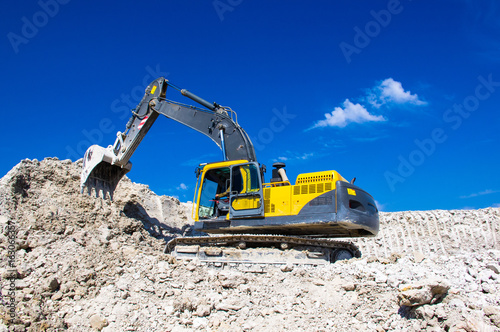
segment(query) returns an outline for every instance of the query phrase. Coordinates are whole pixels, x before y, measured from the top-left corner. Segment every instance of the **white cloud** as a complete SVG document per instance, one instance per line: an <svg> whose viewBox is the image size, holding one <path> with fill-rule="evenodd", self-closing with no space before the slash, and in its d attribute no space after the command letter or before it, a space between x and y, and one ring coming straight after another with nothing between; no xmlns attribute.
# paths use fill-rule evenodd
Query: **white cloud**
<svg viewBox="0 0 500 332"><path fill-rule="evenodd" d="M367 97L367 101L373 106L378 108L383 105L388 103L405 104L410 104L420 106L428 104L420 99L417 94L413 94L409 91L405 91L401 83L391 78L386 78L388 79L383 80L380 84L371 90Z"/></svg>
<svg viewBox="0 0 500 332"><path fill-rule="evenodd" d="M177 190L187 190L188 188L188 186L186 184L182 183L177 187Z"/></svg>
<svg viewBox="0 0 500 332"><path fill-rule="evenodd" d="M500 191L496 190L492 190L488 189L486 190L481 192L473 193L469 195L460 196L460 198L464 199L476 197L485 195L492 194L500 192Z"/></svg>
<svg viewBox="0 0 500 332"><path fill-rule="evenodd" d="M281 156L275 159L273 159L274 162L278 162L278 161L282 162L296 160L307 160L315 156L315 154L313 153L305 153L301 154L297 153L293 153L289 151L285 151L288 156Z"/></svg>
<svg viewBox="0 0 500 332"><path fill-rule="evenodd" d="M325 119L317 122L312 128L325 127L338 127L342 128L346 126L350 123L362 123L374 121L378 122L387 120L382 115L373 115L369 113L365 107L358 103L354 104L348 99L346 99L343 104L343 108L337 107L330 113L325 113Z"/></svg>
<svg viewBox="0 0 500 332"><path fill-rule="evenodd" d="M500 203L496 203L491 206L494 208L500 208Z"/></svg>
<svg viewBox="0 0 500 332"><path fill-rule="evenodd" d="M383 212L386 208L386 205L379 202L380 201L375 200L375 203L379 211Z"/></svg>
<svg viewBox="0 0 500 332"><path fill-rule="evenodd" d="M383 115L374 115L367 108L377 109L384 105L388 107L396 105L405 105L422 106L428 103L419 98L417 94L413 94L409 91L405 91L401 83L391 78L387 78L371 89L367 89L366 94L355 99L362 101L364 105L360 103L354 103L347 99L343 102L342 107L335 107L333 111L325 114L325 119L317 121L313 126L305 131L321 127L337 127L342 128L351 123L360 123L388 121Z"/></svg>
<svg viewBox="0 0 500 332"><path fill-rule="evenodd" d="M314 156L314 153L304 153L304 154L298 157L298 159L305 160L306 160Z"/></svg>

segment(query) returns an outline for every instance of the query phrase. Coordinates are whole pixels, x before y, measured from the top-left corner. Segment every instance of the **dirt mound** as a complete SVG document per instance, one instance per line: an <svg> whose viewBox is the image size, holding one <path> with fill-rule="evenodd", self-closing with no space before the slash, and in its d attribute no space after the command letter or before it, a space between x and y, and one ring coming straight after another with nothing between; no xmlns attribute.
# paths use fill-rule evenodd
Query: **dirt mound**
<svg viewBox="0 0 500 332"><path fill-rule="evenodd" d="M79 189L81 162L60 161L56 158L48 158L40 162L36 160L24 160L0 180L0 214L6 217L20 222L21 232L20 236L26 238L28 246L36 242L37 234L51 234L56 238L61 235L69 235L76 231L94 232L98 229L108 228L112 236L124 233L138 237L146 231L150 234L144 240L152 238L164 240L183 233L190 223L186 205L171 197L157 195L144 185L133 183L126 177L119 183L114 201L98 199L80 194ZM143 244L153 245L159 242L152 241Z"/></svg>
<svg viewBox="0 0 500 332"><path fill-rule="evenodd" d="M133 183L127 177L120 182L112 202L79 194L80 163L48 158L42 161L24 160L0 180L0 215L2 260L0 265L2 300L0 308L0 330L33 331L86 330L119 331L172 331L195 330L210 331L329 330L500 331L500 209L382 213L381 232L376 239L356 239L364 257L316 268L285 267L261 274L209 269L194 262L178 262L161 252L166 240L191 231L190 207L174 198L154 194L147 186ZM8 243L14 236L8 231L12 225L16 226L15 269L10 266ZM8 294L13 280L15 284L15 318L11 320Z"/></svg>

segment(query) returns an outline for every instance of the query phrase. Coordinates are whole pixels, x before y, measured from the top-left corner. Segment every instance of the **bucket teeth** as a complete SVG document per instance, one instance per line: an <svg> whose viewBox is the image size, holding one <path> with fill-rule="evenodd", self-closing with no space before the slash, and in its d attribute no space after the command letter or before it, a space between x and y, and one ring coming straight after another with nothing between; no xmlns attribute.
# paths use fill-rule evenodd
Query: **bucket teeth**
<svg viewBox="0 0 500 332"><path fill-rule="evenodd" d="M91 196L94 194L96 198L101 197L105 199L110 198L108 199L113 200L113 193L117 183L113 184L103 180L94 178L89 178L84 184L81 189L81 193Z"/></svg>
<svg viewBox="0 0 500 332"><path fill-rule="evenodd" d="M81 192L90 195L90 196L95 195L95 197L101 197L104 199L108 199L113 200L113 195L117 185L122 177L128 172L128 169L113 165L105 161L102 161L92 169L86 180L81 183Z"/></svg>
<svg viewBox="0 0 500 332"><path fill-rule="evenodd" d="M96 198L101 197L104 199L108 199L113 200L113 194L120 179L115 177L112 181L107 181L89 176L86 182L82 185L81 189L81 193L91 196L95 195Z"/></svg>

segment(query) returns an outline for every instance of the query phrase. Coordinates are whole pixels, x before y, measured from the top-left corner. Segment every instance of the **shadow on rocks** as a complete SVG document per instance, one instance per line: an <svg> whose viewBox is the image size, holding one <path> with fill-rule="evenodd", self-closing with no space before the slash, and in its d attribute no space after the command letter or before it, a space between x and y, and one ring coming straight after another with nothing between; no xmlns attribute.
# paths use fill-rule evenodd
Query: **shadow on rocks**
<svg viewBox="0 0 500 332"><path fill-rule="evenodd" d="M398 313L402 318L409 319L415 319L417 318L415 310L415 307L408 306L404 305L403 305L398 309Z"/></svg>
<svg viewBox="0 0 500 332"><path fill-rule="evenodd" d="M190 227L190 225L185 224L182 228L172 227L149 215L142 205L136 202L127 202L122 212L128 217L140 221L142 224L144 229L153 237L157 239L163 239L166 243L172 239L176 237L184 235Z"/></svg>

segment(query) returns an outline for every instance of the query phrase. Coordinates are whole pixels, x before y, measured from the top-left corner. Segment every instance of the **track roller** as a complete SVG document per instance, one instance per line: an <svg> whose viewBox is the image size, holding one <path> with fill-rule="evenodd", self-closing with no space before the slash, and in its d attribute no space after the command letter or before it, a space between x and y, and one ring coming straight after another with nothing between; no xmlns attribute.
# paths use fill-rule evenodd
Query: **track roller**
<svg viewBox="0 0 500 332"><path fill-rule="evenodd" d="M331 256L331 262L333 263L337 261L343 260L347 260L355 257L355 256L349 249L341 248L343 249L338 249L334 250Z"/></svg>

